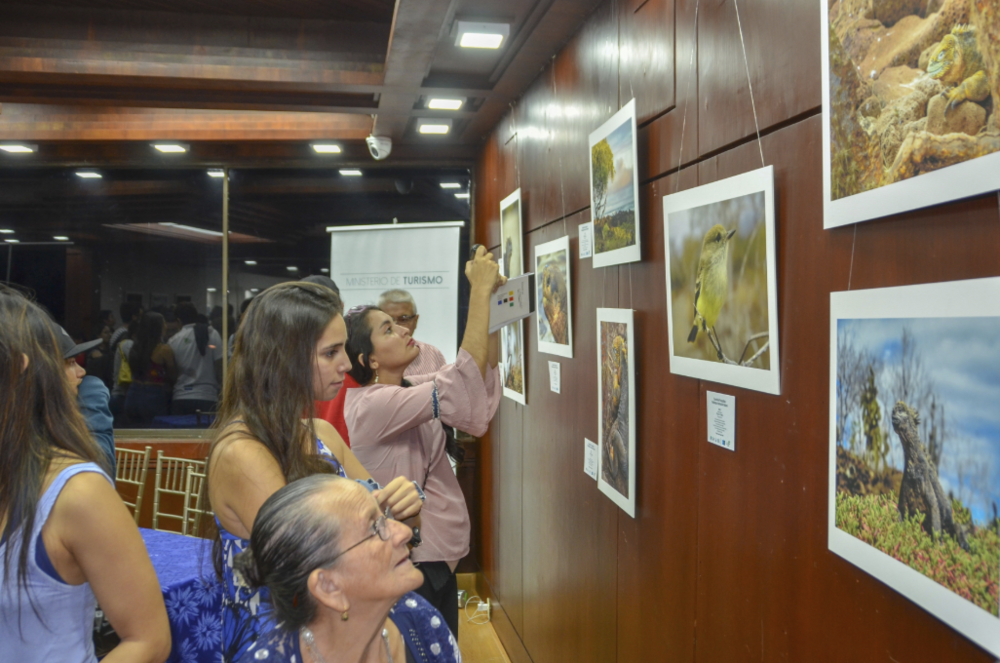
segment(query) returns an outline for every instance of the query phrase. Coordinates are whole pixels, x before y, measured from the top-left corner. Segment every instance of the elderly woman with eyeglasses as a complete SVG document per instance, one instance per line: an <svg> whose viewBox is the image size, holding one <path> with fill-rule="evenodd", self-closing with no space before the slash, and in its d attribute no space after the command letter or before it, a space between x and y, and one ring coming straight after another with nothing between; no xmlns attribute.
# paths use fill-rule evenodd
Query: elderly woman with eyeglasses
<svg viewBox="0 0 1000 663"><path fill-rule="evenodd" d="M403 663L410 660L431 663L461 661L457 644L438 611L412 591L422 583L422 574L411 564L408 546L413 530L382 512L377 500L361 486L333 475L314 475L284 486L265 501L258 512L247 549L235 558L235 566L249 585L268 587L279 627L261 636L239 662L324 663L358 662Z"/></svg>
<svg viewBox="0 0 1000 663"><path fill-rule="evenodd" d="M400 475L419 483L427 497L420 528L422 543L413 556L425 579L418 592L441 611L453 632L457 632L458 610L455 568L470 548L470 520L465 499L448 459L450 455L460 461L462 453L442 427L443 423L475 435L483 435L498 407L502 391L495 353L496 345L489 342L489 313L493 292L506 282L491 254L479 246L474 258L465 265L471 289L466 329L456 362L434 373L418 376L403 375L420 353L407 329L395 323L388 314L373 306L352 309L347 316L348 336L346 350L352 364L349 374L361 387L348 390L344 397L344 417L355 455L376 480L383 481Z"/></svg>

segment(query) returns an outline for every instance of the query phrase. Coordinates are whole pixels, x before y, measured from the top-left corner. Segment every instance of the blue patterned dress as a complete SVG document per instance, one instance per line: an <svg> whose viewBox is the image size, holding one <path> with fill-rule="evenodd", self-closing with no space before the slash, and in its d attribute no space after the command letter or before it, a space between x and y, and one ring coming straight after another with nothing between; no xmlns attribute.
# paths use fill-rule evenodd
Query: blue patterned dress
<svg viewBox="0 0 1000 663"><path fill-rule="evenodd" d="M403 596L390 611L389 617L399 630L406 645L407 660L416 663L461 663L460 650L455 638L444 621L441 613L422 597L413 591ZM279 628L262 635L257 642L249 647L238 663L257 663L262 660L271 663L302 663L303 659L299 644L298 632L290 632Z"/></svg>
<svg viewBox="0 0 1000 663"><path fill-rule="evenodd" d="M233 567L233 558L249 546L249 541L229 533L215 518L222 544L223 572L222 628L222 660L226 663L238 661L242 655L257 639L262 634L275 628L271 613L269 594L267 588L251 589ZM318 454L333 465L339 475L348 478L343 467L321 440L317 439Z"/></svg>

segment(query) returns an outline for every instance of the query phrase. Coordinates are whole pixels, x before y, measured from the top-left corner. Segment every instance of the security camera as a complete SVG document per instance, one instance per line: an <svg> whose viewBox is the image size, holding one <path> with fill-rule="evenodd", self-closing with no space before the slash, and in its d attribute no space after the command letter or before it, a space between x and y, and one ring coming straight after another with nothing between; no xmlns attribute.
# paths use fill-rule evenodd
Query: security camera
<svg viewBox="0 0 1000 663"><path fill-rule="evenodd" d="M376 160L384 160L390 155L392 147L392 142L390 138L386 137L381 137L369 135L366 140L371 156Z"/></svg>

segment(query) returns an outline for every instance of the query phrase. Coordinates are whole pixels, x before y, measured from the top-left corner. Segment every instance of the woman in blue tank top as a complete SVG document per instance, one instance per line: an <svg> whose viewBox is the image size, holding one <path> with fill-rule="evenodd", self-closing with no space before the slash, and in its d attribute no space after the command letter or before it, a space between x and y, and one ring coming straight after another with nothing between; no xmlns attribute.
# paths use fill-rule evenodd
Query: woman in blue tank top
<svg viewBox="0 0 1000 663"><path fill-rule="evenodd" d="M163 662L170 653L170 630L160 588L139 532L106 473L107 462L89 433L74 400L78 376L61 358L54 325L42 310L16 291L0 284L0 568L0 658L4 661L94 663L93 628L97 601L122 641L104 660L108 662Z"/></svg>
<svg viewBox="0 0 1000 663"><path fill-rule="evenodd" d="M274 628L267 590L251 588L233 567L233 558L245 549L258 511L266 499L284 485L313 474L336 474L358 480L371 480L368 473L329 423L313 418L314 401L334 399L351 365L344 349L347 337L340 299L333 290L313 283L292 282L275 285L255 297L246 311L235 337L234 350L225 382L224 395L216 421L217 431L210 451L206 491L217 520L219 535L216 547L216 569L224 585L223 608L223 661L237 661L261 634ZM423 497L418 487L401 476L374 492L379 503L402 519L414 518L420 511Z"/></svg>

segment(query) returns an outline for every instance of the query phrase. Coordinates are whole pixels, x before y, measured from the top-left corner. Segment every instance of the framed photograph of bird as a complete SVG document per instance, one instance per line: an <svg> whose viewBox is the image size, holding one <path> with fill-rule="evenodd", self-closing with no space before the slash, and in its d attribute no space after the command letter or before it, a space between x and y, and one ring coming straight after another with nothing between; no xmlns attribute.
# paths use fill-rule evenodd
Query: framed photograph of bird
<svg viewBox="0 0 1000 663"><path fill-rule="evenodd" d="M830 322L828 540L830 550L913 601L993 655L1000 658L1000 415L1000 278L993 278L832 293Z"/></svg>
<svg viewBox="0 0 1000 663"><path fill-rule="evenodd" d="M535 247L536 300L536 325L539 351L568 358L573 357L572 328L572 317L569 237L565 236Z"/></svg>
<svg viewBox="0 0 1000 663"><path fill-rule="evenodd" d="M591 184L590 193L594 231L593 268L639 261L641 257L639 222L639 189L637 163L637 141L636 106L633 98L600 127L589 135Z"/></svg>
<svg viewBox="0 0 1000 663"><path fill-rule="evenodd" d="M830 228L901 213L1000 189L1000 3L993 1L947 0L928 2L857 4L812 0L821 4L822 82L823 114L824 228Z"/></svg>
<svg viewBox="0 0 1000 663"><path fill-rule="evenodd" d="M780 395L780 377L774 215L773 170L771 166L663 197L668 327L671 373Z"/></svg>
<svg viewBox="0 0 1000 663"><path fill-rule="evenodd" d="M500 356L504 395L521 404L526 404L526 389L524 347L524 320L519 320L500 330ZM524 274L524 258L522 250L521 191L519 188L502 200L500 206L501 236L500 272L510 279Z"/></svg>
<svg viewBox="0 0 1000 663"><path fill-rule="evenodd" d="M628 309L597 308L598 407L599 452L598 457L598 488L631 517L635 518L636 494L636 435L634 366L635 362L633 330L633 311Z"/></svg>

